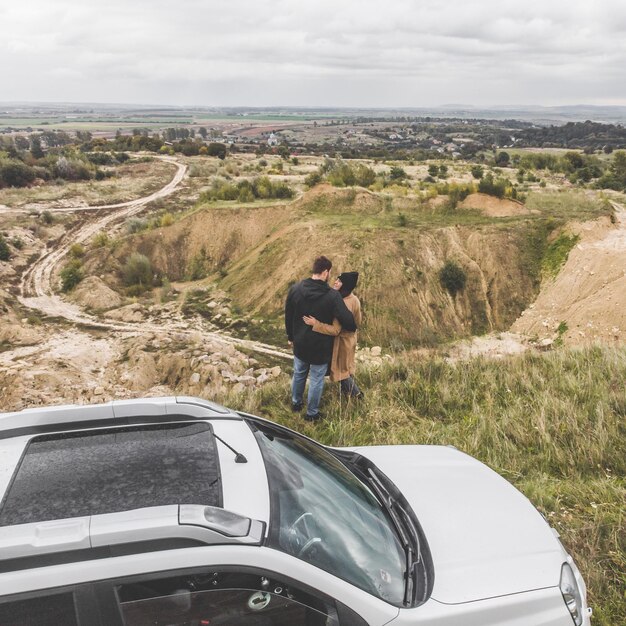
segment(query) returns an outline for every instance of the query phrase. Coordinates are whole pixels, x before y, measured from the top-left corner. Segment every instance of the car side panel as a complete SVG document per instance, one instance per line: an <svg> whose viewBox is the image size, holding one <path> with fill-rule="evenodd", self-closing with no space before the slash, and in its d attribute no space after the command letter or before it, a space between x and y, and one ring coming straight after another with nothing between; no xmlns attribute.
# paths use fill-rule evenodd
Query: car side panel
<svg viewBox="0 0 626 626"><path fill-rule="evenodd" d="M558 587L544 589L478 601L452 605L443 604L432 599L422 606L414 609L401 610L399 616L391 622L392 626L468 626L574 626ZM584 621L585 626L589 626L589 621Z"/></svg>
<svg viewBox="0 0 626 626"><path fill-rule="evenodd" d="M344 581L299 559L270 548L245 546L208 546L157 552L18 571L0 575L0 588L3 594L12 594L41 589L52 589L62 581L66 585L142 574L200 567L241 566L261 569L296 580L329 596L335 598L353 610L371 626L383 626L398 616L399 610Z"/></svg>

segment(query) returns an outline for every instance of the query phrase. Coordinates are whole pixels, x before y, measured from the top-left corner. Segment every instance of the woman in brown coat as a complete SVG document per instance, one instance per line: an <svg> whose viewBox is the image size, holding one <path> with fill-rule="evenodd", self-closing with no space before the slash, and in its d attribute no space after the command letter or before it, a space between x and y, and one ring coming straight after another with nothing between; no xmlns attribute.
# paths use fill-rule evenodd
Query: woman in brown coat
<svg viewBox="0 0 626 626"><path fill-rule="evenodd" d="M362 398L363 394L354 380L355 368L355 356L357 341L357 332L343 331L337 319L333 320L333 324L325 324L310 316L303 316L304 322L312 327L313 331L324 334L335 336L332 357L330 365L330 375L331 381L340 383L342 393L348 396ZM347 307L353 315L357 326L360 326L362 319L360 301L352 292L356 286L358 279L358 272L344 272L338 276L333 286L342 296Z"/></svg>

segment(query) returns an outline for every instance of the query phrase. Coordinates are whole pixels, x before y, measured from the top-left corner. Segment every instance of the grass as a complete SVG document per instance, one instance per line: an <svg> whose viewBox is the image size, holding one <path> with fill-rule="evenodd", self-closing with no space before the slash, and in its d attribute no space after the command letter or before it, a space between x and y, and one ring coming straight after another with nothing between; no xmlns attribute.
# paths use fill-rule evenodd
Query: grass
<svg viewBox="0 0 626 626"><path fill-rule="evenodd" d="M7 188L0 190L0 203L13 208L18 208L43 203L49 206L60 203L66 206L73 204L77 206L109 204L119 203L148 195L164 186L172 177L175 168L170 164L159 161L148 163L129 163L116 167L116 177L98 181L65 182L62 186L49 182L39 187L25 188Z"/></svg>
<svg viewBox="0 0 626 626"><path fill-rule="evenodd" d="M626 623L626 486L626 349L592 347L585 349L561 349L545 355L530 353L497 361L480 358L454 365L441 359L397 359L376 369L359 369L357 379L367 395L364 403L357 406L343 404L327 388L323 410L327 418L315 426L294 418L289 409L288 383L285 377L249 395L221 399L233 407L263 415L301 431L331 446L417 443L452 445L485 462L524 492L561 534L562 540L579 565L587 583L596 626L613 626Z"/></svg>
<svg viewBox="0 0 626 626"><path fill-rule="evenodd" d="M564 263L566 262L570 252L580 239L579 235L570 235L566 233L561 233L553 242L548 245L542 260L542 276L546 278L556 277Z"/></svg>
<svg viewBox="0 0 626 626"><path fill-rule="evenodd" d="M598 195L590 195L581 190L551 192L547 191L537 192L529 192L525 204L531 211L535 210L546 216L571 220L586 220L612 214L612 208Z"/></svg>

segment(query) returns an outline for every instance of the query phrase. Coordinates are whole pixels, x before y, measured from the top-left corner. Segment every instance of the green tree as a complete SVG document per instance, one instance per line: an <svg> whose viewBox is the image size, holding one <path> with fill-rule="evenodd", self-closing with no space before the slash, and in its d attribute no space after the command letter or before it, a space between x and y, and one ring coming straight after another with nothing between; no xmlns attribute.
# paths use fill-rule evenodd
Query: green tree
<svg viewBox="0 0 626 626"><path fill-rule="evenodd" d="M35 135L32 135L30 143L30 150L31 154L34 159L42 159L45 155L41 145L41 141L39 137Z"/></svg>
<svg viewBox="0 0 626 626"><path fill-rule="evenodd" d="M434 177L432 178L437 177L437 176L439 172L439 166L435 164L430 164L428 168L428 172L429 176Z"/></svg>
<svg viewBox="0 0 626 626"><path fill-rule="evenodd" d="M215 156L222 160L226 159L227 152L227 148L225 144L219 143L209 143L207 147L209 157L210 156Z"/></svg>
<svg viewBox="0 0 626 626"><path fill-rule="evenodd" d="M510 156L507 152L503 151L497 154L495 160L496 165L500 167L505 167L509 165L510 161Z"/></svg>

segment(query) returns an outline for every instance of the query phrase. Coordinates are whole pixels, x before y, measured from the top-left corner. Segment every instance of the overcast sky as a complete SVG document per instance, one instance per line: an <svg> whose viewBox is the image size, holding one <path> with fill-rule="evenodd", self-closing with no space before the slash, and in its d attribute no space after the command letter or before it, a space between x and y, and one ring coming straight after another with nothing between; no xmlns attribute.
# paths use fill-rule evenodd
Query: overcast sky
<svg viewBox="0 0 626 626"><path fill-rule="evenodd" d="M626 104L626 0L181 0L0 0L0 101L103 102L218 106L223 105L261 106L278 105L381 107L432 106L453 103L480 105L526 104L551 105L574 104Z"/></svg>

